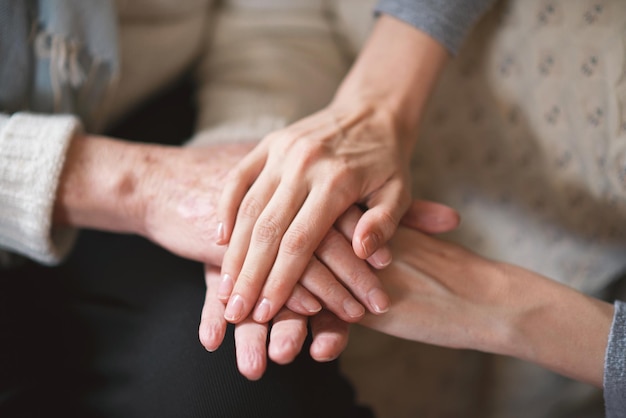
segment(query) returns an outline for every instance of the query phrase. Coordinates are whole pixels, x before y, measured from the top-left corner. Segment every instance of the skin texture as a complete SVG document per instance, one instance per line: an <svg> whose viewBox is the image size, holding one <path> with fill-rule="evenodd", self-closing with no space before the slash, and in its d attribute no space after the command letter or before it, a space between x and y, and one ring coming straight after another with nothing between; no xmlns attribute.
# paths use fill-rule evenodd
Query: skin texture
<svg viewBox="0 0 626 418"><path fill-rule="evenodd" d="M104 137L78 137L72 142L61 179L55 206L54 221L59 224L141 235L180 256L213 265L220 265L226 247L215 244L215 207L226 172L250 149L249 145L225 145L207 148L169 147L146 144L137 144ZM346 321L355 322L363 317L365 310L343 286L337 286L336 272L341 281L366 288L381 285L364 260L358 259L352 252L348 241L340 238L337 230L331 229L302 276L308 290L298 283L286 304L294 311L307 315L319 312L324 306ZM323 305L313 296L326 295ZM219 289L224 290L224 282Z"/></svg>
<svg viewBox="0 0 626 418"><path fill-rule="evenodd" d="M203 148L184 148L132 143L112 138L79 136L73 140L66 159L55 202L54 219L55 224L141 235L180 256L205 263L207 289L206 302L202 312L199 334L200 341L210 351L218 349L225 331L224 305L219 296L222 280L215 267L220 264L225 248L215 243L215 207L220 185L229 168L251 148L247 145L225 145ZM344 215L337 228L331 231L316 252L321 268L307 270L301 280L316 292L332 294L338 315L333 313L329 303L320 304L315 296L298 283L293 295L272 322L260 324L247 317L236 326L237 358L239 370L250 379L258 379L265 370L268 353L272 360L282 364L290 362L300 352L309 324L313 334L311 356L320 361L328 361L337 357L346 346L348 335L348 323L362 318L347 316L343 308L348 299L344 293L337 292L335 275L348 271L362 280L369 275L378 280L370 267L352 253L347 237L351 236L361 213L355 207ZM407 220L416 226L423 222L426 232L453 228L459 220L457 214L445 206L419 201Z"/></svg>
<svg viewBox="0 0 626 418"><path fill-rule="evenodd" d="M256 322L250 317L235 326L241 329L235 336L238 340L236 346L239 371L250 379L260 378L265 370L267 357L280 364L290 363L300 351L307 333L307 321L310 321L313 342L310 348L310 355L318 361L329 361L337 358L347 345L349 333L348 324L325 309L318 314L308 318L283 308L273 320L269 344L266 349L266 337L268 333L268 325ZM212 351L218 347L226 333L226 321L223 317L224 306L217 295L217 290L220 279L217 269L209 268L206 275L207 289L204 309L200 326L200 340L207 350ZM402 219L403 224L430 234L437 234L447 232L457 227L459 223L459 215L449 207L432 202L422 201L413 201L406 215ZM362 215L360 210L352 208L338 219L337 228L346 237L352 236L356 224ZM385 314L380 317L385 318L389 314Z"/></svg>
<svg viewBox="0 0 626 418"><path fill-rule="evenodd" d="M232 293L221 295L228 301L225 313L226 319L235 324L252 313L257 322L266 322L280 310L328 231L348 208L357 203L368 208L358 221L351 242L355 254L380 269L390 262L389 254L378 252L392 236L410 203L409 160L423 107L448 56L443 47L427 35L404 23L384 15L378 21L370 38L330 104L318 112L268 136L230 172L218 205L217 243L230 243L220 270ZM389 300L381 284L371 280L365 286L361 279L337 283L350 291L368 312L381 314L389 308Z"/></svg>
<svg viewBox="0 0 626 418"><path fill-rule="evenodd" d="M392 296L392 307L388 313L379 317L367 316L361 324L382 332L403 338L446 347L470 349L510 356L532 362L569 377L601 387L603 379L604 357L613 316L613 306L537 274L513 265L488 260L461 247L407 228L400 228L392 241L393 264L377 273Z"/></svg>

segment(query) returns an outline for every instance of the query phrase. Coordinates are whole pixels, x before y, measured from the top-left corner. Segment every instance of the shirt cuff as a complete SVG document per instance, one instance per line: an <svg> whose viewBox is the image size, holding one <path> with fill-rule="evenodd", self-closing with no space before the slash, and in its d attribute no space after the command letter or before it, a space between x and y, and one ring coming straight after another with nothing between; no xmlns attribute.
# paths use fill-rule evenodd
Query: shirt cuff
<svg viewBox="0 0 626 418"><path fill-rule="evenodd" d="M604 383L604 393L606 412L606 418L621 418L626 417L626 303L620 301L616 301L613 321L608 342L605 360Z"/></svg>
<svg viewBox="0 0 626 418"><path fill-rule="evenodd" d="M80 122L73 116L57 115L53 116L22 113L16 113L8 119L0 120L0 248L23 255L43 264L56 264L71 250L77 231L72 228L52 228L52 217L56 191L70 141L81 128Z"/></svg>
<svg viewBox="0 0 626 418"><path fill-rule="evenodd" d="M462 43L472 27L493 4L495 0L450 0L443 2L428 0L380 0L374 11L376 15L387 14L407 23L428 34L447 48L450 53L456 54Z"/></svg>

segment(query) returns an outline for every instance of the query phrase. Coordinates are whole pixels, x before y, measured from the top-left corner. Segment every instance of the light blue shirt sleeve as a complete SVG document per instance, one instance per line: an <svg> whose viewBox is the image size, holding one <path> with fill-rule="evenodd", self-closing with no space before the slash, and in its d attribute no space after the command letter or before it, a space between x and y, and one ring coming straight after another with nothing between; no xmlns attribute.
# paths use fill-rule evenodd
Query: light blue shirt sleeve
<svg viewBox="0 0 626 418"><path fill-rule="evenodd" d="M375 15L388 14L417 28L428 34L445 46L452 54L456 54L463 41L472 27L489 8L494 4L496 0L380 0L375 8Z"/></svg>

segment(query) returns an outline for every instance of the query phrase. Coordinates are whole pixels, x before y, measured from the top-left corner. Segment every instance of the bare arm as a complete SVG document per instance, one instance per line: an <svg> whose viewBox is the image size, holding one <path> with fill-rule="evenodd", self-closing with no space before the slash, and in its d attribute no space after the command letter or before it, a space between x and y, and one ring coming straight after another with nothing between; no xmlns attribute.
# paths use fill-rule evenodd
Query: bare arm
<svg viewBox="0 0 626 418"><path fill-rule="evenodd" d="M122 233L132 233L144 236L180 256L207 263L219 264L224 250L215 244L213 223L215 215L215 202L220 190L221 180L235 161L249 149L249 145L234 144L200 148L187 148L135 143L104 137L78 135L71 143L59 184L53 217L55 223Z"/></svg>
<svg viewBox="0 0 626 418"><path fill-rule="evenodd" d="M362 323L380 331L408 339L454 348L472 349L515 357L532 362L569 377L601 387L603 381L604 359L613 316L613 306L522 268L485 259L456 245L403 228L393 242L394 262L390 267L378 274L391 292L392 310L383 316L366 318Z"/></svg>

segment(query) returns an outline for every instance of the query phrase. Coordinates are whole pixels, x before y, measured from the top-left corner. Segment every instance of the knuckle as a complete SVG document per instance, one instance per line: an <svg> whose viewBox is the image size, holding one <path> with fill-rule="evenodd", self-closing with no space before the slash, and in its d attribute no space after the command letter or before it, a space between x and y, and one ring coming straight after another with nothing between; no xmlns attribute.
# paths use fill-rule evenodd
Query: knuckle
<svg viewBox="0 0 626 418"><path fill-rule="evenodd" d="M246 196L241 204L240 211L241 215L245 217L252 218L257 218L260 214L262 210L262 206L258 200L250 196Z"/></svg>
<svg viewBox="0 0 626 418"><path fill-rule="evenodd" d="M337 231L335 229L331 229L322 240L316 251L318 253L322 256L328 251L334 251L340 248L340 247L346 239Z"/></svg>
<svg viewBox="0 0 626 418"><path fill-rule="evenodd" d="M295 150L298 156L299 164L298 164L301 168L308 167L320 160L323 155L324 151L323 146L316 141L306 136L301 136L298 140L296 145Z"/></svg>
<svg viewBox="0 0 626 418"><path fill-rule="evenodd" d="M232 185L240 183L244 181L245 174L242 168L238 166L234 167L228 171L225 177L225 182Z"/></svg>
<svg viewBox="0 0 626 418"><path fill-rule="evenodd" d="M346 283L350 288L355 289L359 289L368 288L373 281L375 281L375 277L372 272L367 269L363 268L357 268L350 270L346 277Z"/></svg>
<svg viewBox="0 0 626 418"><path fill-rule="evenodd" d="M248 269L244 269L238 274L236 285L235 283L235 288L232 293L239 293L244 300L252 299L248 295L255 292L260 288L259 282L253 272Z"/></svg>
<svg viewBox="0 0 626 418"><path fill-rule="evenodd" d="M298 256L308 253L311 243L311 238L310 233L304 226L292 226L286 233L281 244L282 249L288 254Z"/></svg>
<svg viewBox="0 0 626 418"><path fill-rule="evenodd" d="M324 186L325 193L331 194L342 202L352 201L359 193L361 186L358 181L359 176L356 176L354 171L349 166L342 164L334 164L330 171L330 173L324 180Z"/></svg>
<svg viewBox="0 0 626 418"><path fill-rule="evenodd" d="M387 211L382 211L377 214L376 218L376 224L381 226L381 231L386 239L393 233L393 232L398 224L399 220L395 218L392 214Z"/></svg>
<svg viewBox="0 0 626 418"><path fill-rule="evenodd" d="M346 297L348 297L347 293L341 285L337 282L333 280L327 280L320 284L318 289L317 289L319 297L326 302L327 305L340 305L342 300Z"/></svg>
<svg viewBox="0 0 626 418"><path fill-rule="evenodd" d="M254 230L255 236L255 240L259 242L266 243L272 243L276 242L279 238L282 232L280 226L276 220L269 218L264 218L258 220Z"/></svg>

